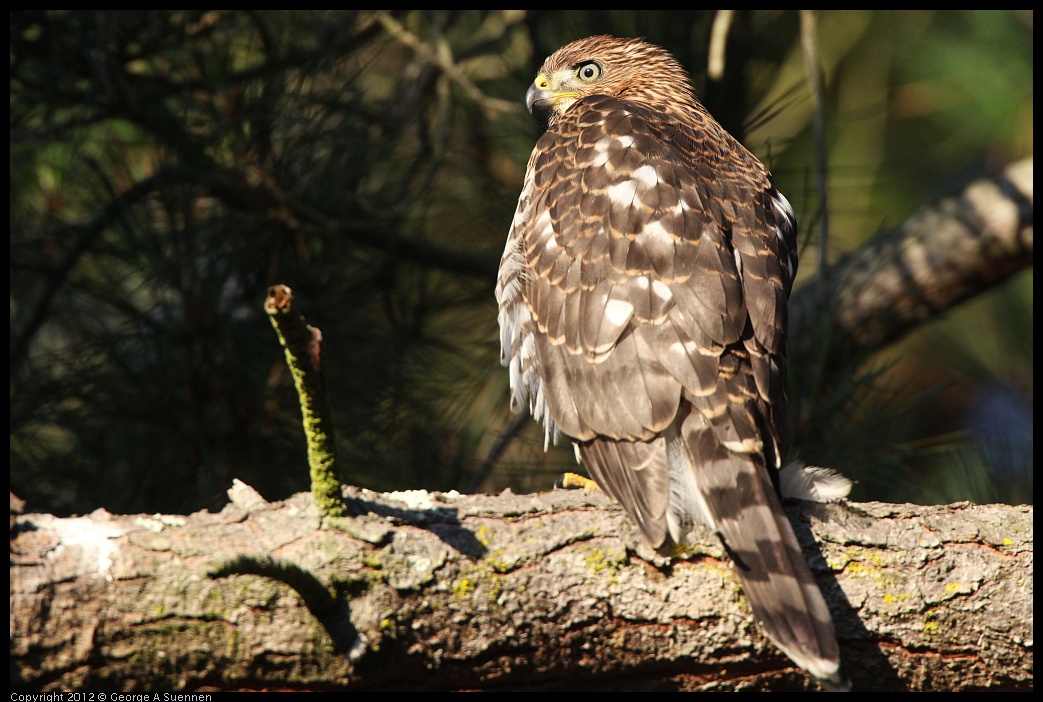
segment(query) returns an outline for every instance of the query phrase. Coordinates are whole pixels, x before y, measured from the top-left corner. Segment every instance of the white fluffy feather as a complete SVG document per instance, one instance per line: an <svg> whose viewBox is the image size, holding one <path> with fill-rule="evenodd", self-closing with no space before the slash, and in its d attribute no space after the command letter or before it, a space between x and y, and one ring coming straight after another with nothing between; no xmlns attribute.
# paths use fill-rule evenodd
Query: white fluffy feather
<svg viewBox="0 0 1043 702"><path fill-rule="evenodd" d="M823 503L845 498L850 493L853 483L837 471L829 468L805 465L802 461L793 461L782 468L780 472L780 486L783 497L793 499Z"/></svg>

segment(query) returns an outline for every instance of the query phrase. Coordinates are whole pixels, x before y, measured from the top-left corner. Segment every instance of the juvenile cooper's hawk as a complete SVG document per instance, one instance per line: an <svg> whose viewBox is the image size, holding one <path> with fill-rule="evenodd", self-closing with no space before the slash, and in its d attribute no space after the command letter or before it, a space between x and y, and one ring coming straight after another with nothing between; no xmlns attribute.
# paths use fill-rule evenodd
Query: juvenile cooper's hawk
<svg viewBox="0 0 1043 702"><path fill-rule="evenodd" d="M526 95L527 106L549 110L549 125L531 155L517 210L500 265L496 290L504 364L509 366L513 409L528 405L534 417L543 421L548 441L566 434L597 484L622 505L653 547L669 555L697 519L717 531L734 561L754 613L769 638L794 661L828 685L843 685L832 619L777 496L780 428L784 400L787 299L796 270L796 225L791 206L775 188L767 169L711 117L695 96L688 74L666 51L642 41L598 36L571 43L548 57Z"/></svg>

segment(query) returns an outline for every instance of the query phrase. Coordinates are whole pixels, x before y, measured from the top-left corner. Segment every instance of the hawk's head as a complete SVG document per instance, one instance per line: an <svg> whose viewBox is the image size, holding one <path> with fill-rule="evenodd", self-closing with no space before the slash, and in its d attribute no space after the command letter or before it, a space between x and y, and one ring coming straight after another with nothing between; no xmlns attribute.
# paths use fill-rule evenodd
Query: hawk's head
<svg viewBox="0 0 1043 702"><path fill-rule="evenodd" d="M600 35L577 41L563 47L547 58L526 94L526 103L530 111L537 108L549 110L552 123L576 102L594 94L626 99L638 99L668 113L680 103L690 108L695 99L689 76L679 63L666 51L641 39L622 39L605 35Z"/></svg>

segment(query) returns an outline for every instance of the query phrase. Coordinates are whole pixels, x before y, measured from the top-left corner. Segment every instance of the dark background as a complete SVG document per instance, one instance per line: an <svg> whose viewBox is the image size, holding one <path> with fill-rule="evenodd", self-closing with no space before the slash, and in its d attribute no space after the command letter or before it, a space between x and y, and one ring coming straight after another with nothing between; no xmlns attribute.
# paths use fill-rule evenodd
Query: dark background
<svg viewBox="0 0 1043 702"><path fill-rule="evenodd" d="M798 287L815 276L821 207L814 193L815 154L797 11L739 11L731 21L723 79L708 82L705 68L715 12L319 11L147 11L16 11L11 17L11 485L32 511L182 512L221 507L232 478L241 478L273 501L309 487L299 408L280 350L262 307L268 285L291 285L298 309L324 333L324 365L337 427L343 481L375 489L546 490L558 472L575 466L568 446L544 454L541 428L528 421L494 462L486 459L512 419L507 410L507 373L500 365L492 284L539 122L524 111L523 95L544 57L568 41L596 33L642 36L669 49L688 68L708 109L768 165L806 232ZM819 12L818 40L825 81L831 261L963 183L1032 153L1033 14L1002 11ZM1032 272L1031 268L859 365L829 436L795 438L805 461L837 467L858 480L853 498L920 502L1032 500Z"/></svg>

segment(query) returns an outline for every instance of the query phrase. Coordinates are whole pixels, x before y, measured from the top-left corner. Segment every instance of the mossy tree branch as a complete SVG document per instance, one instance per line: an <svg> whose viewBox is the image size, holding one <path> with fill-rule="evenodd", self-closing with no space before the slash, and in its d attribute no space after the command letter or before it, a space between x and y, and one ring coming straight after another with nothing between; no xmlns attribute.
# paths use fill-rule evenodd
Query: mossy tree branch
<svg viewBox="0 0 1043 702"><path fill-rule="evenodd" d="M265 305L265 310L284 350L287 363L294 381L301 407L304 432L306 436L312 490L312 494L321 513L329 517L340 517L344 515L344 506L336 463L336 450L332 414L325 388L321 360L321 331L306 324L303 317L292 310L292 291L287 285L271 286Z"/></svg>
<svg viewBox="0 0 1043 702"><path fill-rule="evenodd" d="M560 490L534 495L475 496L417 491L383 494L346 487L347 518L324 519L308 493L270 504L242 483L228 492L233 501L218 514L113 516L103 511L71 520L13 511L11 575L11 690L180 691L266 689L337 690L806 690L817 685L761 636L717 538L700 529L687 556L670 561L653 553L617 506L600 493ZM843 663L857 690L1031 690L1033 684L1032 507L961 504L931 507L869 503L844 503L791 509L791 517L836 621Z"/></svg>

